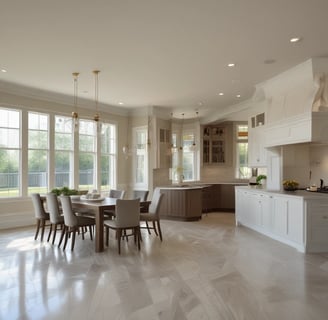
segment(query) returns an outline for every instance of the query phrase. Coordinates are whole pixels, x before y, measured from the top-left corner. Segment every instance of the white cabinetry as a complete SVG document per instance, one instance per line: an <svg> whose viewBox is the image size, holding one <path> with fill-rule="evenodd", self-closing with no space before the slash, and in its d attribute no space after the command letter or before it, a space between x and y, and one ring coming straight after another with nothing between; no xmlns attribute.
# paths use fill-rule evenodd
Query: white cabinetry
<svg viewBox="0 0 328 320"><path fill-rule="evenodd" d="M304 201L303 197L285 195L264 191L257 189L248 189L244 187L236 187L236 225L243 225L262 233L272 238L292 246L302 252L305 252L305 218ZM327 216L327 230L328 228L328 213ZM327 208L328 210L328 201Z"/></svg>
<svg viewBox="0 0 328 320"><path fill-rule="evenodd" d="M263 167L267 166L266 149L264 148L265 142L265 136L264 127L257 127L255 128L250 128L249 130L248 145L249 143L248 158L248 163L249 167Z"/></svg>
<svg viewBox="0 0 328 320"><path fill-rule="evenodd" d="M304 214L303 203L304 203L302 198L286 196L276 195L273 198L273 230L274 234L289 242L293 242L295 247L303 247L304 243L304 226L303 228L304 220Z"/></svg>
<svg viewBox="0 0 328 320"><path fill-rule="evenodd" d="M323 201L319 203L316 201L307 201L306 212L307 210L307 241L306 250L313 252L328 252L328 201Z"/></svg>
<svg viewBox="0 0 328 320"><path fill-rule="evenodd" d="M272 213L271 215L272 207L272 196L264 193L259 192L255 192L236 189L236 222L244 225L254 229L258 231L266 233L271 231L272 226Z"/></svg>

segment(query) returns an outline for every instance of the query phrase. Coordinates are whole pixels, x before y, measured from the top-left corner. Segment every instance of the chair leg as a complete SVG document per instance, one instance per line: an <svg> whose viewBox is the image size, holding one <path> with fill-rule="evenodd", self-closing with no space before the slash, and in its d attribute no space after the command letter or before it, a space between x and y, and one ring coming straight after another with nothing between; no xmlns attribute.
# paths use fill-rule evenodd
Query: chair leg
<svg viewBox="0 0 328 320"><path fill-rule="evenodd" d="M50 226L49 233L47 238L47 242L49 242L52 232L53 226L53 224L50 224Z"/></svg>
<svg viewBox="0 0 328 320"><path fill-rule="evenodd" d="M120 247L122 234L122 229L117 229L117 235L118 251L119 255L121 252L121 245Z"/></svg>
<svg viewBox="0 0 328 320"><path fill-rule="evenodd" d="M154 231L156 235L157 236L158 236L157 227L156 229L155 221L152 221Z"/></svg>
<svg viewBox="0 0 328 320"><path fill-rule="evenodd" d="M37 238L39 233L41 221L39 220L41 219L37 219L36 231L34 239L35 241Z"/></svg>
<svg viewBox="0 0 328 320"><path fill-rule="evenodd" d="M148 223L148 221L144 221L146 222L146 226L148 231L149 236L151 233Z"/></svg>
<svg viewBox="0 0 328 320"><path fill-rule="evenodd" d="M44 234L46 221L43 219L41 221L41 243L43 240Z"/></svg>
<svg viewBox="0 0 328 320"><path fill-rule="evenodd" d="M64 226L66 225L62 226L62 230L59 243L58 246L59 248L61 244L65 234L66 230L66 226Z"/></svg>
<svg viewBox="0 0 328 320"><path fill-rule="evenodd" d="M65 230L65 238L63 250L67 249L66 248L66 244L67 246L68 239L70 232L69 227L66 227Z"/></svg>
<svg viewBox="0 0 328 320"><path fill-rule="evenodd" d="M74 228L72 232L71 247L71 251L73 251L75 243L76 229Z"/></svg>
<svg viewBox="0 0 328 320"><path fill-rule="evenodd" d="M140 250L140 239L141 241L140 237L141 235L140 228L139 226L135 228L135 233L137 237L137 242L139 252Z"/></svg>
<svg viewBox="0 0 328 320"><path fill-rule="evenodd" d="M160 225L160 221L158 219L157 221L157 225L159 233L160 239L162 242L162 234Z"/></svg>
<svg viewBox="0 0 328 320"><path fill-rule="evenodd" d="M92 226L90 225L89 227L90 239L93 240L92 230Z"/></svg>
<svg viewBox="0 0 328 320"><path fill-rule="evenodd" d="M53 225L55 226L54 231L52 243L53 246L55 241L57 229L58 224Z"/></svg>

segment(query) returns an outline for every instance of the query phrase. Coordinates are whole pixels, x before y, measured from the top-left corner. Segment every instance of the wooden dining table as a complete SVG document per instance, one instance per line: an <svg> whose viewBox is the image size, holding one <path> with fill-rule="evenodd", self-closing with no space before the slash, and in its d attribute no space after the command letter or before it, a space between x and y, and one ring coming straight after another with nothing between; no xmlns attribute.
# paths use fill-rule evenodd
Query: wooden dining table
<svg viewBox="0 0 328 320"><path fill-rule="evenodd" d="M115 209L117 198L111 198L107 197L100 201L98 200L92 200L72 199L72 205L75 210L82 209L87 209L92 212L95 216L95 252L104 252L104 211L109 210L114 211Z"/></svg>
<svg viewBox="0 0 328 320"><path fill-rule="evenodd" d="M90 200L84 199L86 200L79 199L79 200L72 198L72 205L74 210L75 208L78 212L78 209L87 209L95 214L95 219L95 251L98 252L104 252L104 211L106 210L115 211L115 209L117 198L107 197L100 201L98 200ZM151 201L141 201L140 204L141 208L146 208L150 205Z"/></svg>

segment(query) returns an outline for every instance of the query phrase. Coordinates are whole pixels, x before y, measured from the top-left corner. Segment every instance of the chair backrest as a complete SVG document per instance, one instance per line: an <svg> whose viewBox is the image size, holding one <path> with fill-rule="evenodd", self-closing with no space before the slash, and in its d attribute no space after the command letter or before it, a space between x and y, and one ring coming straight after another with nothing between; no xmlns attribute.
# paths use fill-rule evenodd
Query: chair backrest
<svg viewBox="0 0 328 320"><path fill-rule="evenodd" d="M33 204L35 213L35 217L38 219L45 219L48 217L46 212L45 211L41 198L39 193L35 193L31 194Z"/></svg>
<svg viewBox="0 0 328 320"><path fill-rule="evenodd" d="M140 219L140 200L138 199L127 200L119 199L116 202L115 213L117 226L122 228L127 227L134 227L139 225Z"/></svg>
<svg viewBox="0 0 328 320"><path fill-rule="evenodd" d="M46 196L47 204L48 212L49 210L50 222L53 224L60 223L60 212L58 200L57 195L54 193L48 193Z"/></svg>
<svg viewBox="0 0 328 320"><path fill-rule="evenodd" d="M147 201L147 199L149 191L147 190L133 190L133 197L134 199L138 199L139 198L141 202L143 201Z"/></svg>
<svg viewBox="0 0 328 320"><path fill-rule="evenodd" d="M60 196L59 198L61 202L63 212L64 216L64 222L66 226L72 227L77 226L78 223L77 218L74 213L72 207L71 199L70 196Z"/></svg>
<svg viewBox="0 0 328 320"><path fill-rule="evenodd" d="M159 211L160 205L164 195L160 193L160 189L159 188L155 188L152 198L151 203L149 206L148 212L152 214L156 214L157 215Z"/></svg>
<svg viewBox="0 0 328 320"><path fill-rule="evenodd" d="M123 190L119 190L111 189L109 193L109 197L112 198L123 199L125 194L125 191Z"/></svg>

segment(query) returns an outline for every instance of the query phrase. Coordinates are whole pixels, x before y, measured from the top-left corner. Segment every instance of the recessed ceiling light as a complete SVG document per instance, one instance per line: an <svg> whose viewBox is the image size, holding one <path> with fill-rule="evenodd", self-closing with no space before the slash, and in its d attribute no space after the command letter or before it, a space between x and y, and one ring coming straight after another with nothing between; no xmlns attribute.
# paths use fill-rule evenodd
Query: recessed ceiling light
<svg viewBox="0 0 328 320"><path fill-rule="evenodd" d="M222 96L225 94L222 92L220 92L219 95Z"/></svg>
<svg viewBox="0 0 328 320"><path fill-rule="evenodd" d="M6 73L8 71L5 69L1 69L1 72Z"/></svg>
<svg viewBox="0 0 328 320"><path fill-rule="evenodd" d="M239 98L242 96L239 94L237 94L236 97Z"/></svg>
<svg viewBox="0 0 328 320"><path fill-rule="evenodd" d="M123 102L119 102L119 105L123 105L124 103Z"/></svg>
<svg viewBox="0 0 328 320"><path fill-rule="evenodd" d="M301 37L294 37L289 40L291 43L296 43L300 41L301 39Z"/></svg>
<svg viewBox="0 0 328 320"><path fill-rule="evenodd" d="M229 62L228 67L235 67L235 63L230 63Z"/></svg>

